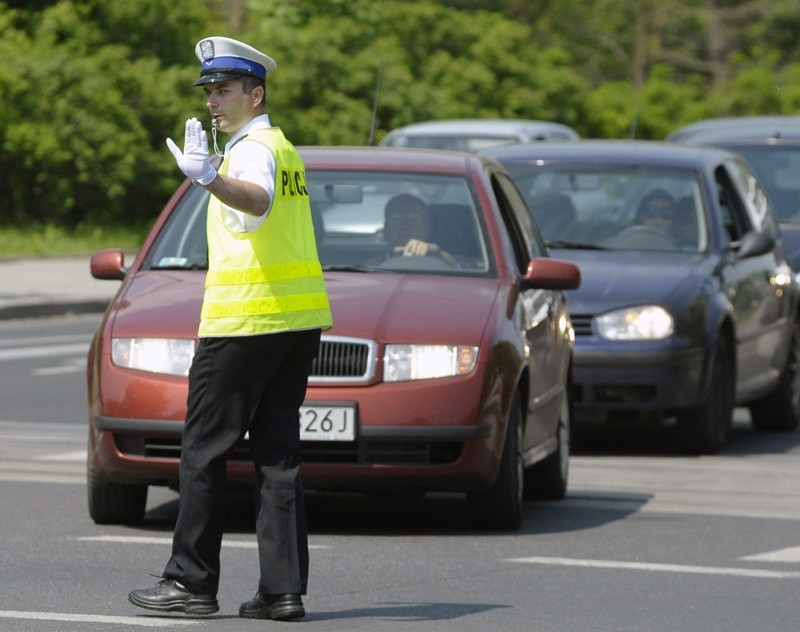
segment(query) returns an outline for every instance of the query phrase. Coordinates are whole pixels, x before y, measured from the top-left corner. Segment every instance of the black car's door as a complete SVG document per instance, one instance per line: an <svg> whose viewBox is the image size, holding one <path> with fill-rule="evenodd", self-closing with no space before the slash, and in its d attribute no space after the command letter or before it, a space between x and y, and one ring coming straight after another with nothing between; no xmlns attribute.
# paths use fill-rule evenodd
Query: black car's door
<svg viewBox="0 0 800 632"><path fill-rule="evenodd" d="M783 257L778 240L777 222L758 181L744 162L732 159L717 170L717 184L723 220L731 243L731 256L727 258L722 273L723 287L735 311L737 334L737 389L740 393L756 389L775 379L776 372L782 368L790 309L790 293L782 290L783 281L791 271ZM762 231L775 239L775 246L765 253L749 257L738 256L737 246L749 231Z"/></svg>

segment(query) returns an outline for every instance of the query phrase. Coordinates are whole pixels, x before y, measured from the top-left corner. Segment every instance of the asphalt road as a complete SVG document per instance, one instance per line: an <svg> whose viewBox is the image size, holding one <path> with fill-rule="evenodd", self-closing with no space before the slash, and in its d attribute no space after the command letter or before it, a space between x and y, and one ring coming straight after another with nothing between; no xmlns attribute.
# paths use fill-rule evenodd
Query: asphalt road
<svg viewBox="0 0 800 632"><path fill-rule="evenodd" d="M753 432L741 410L726 452L714 457L684 457L673 452L669 432L624 432L583 437L572 460L568 499L553 503L527 503L523 528L514 534L470 530L459 496L438 495L411 506L348 495L309 494L312 575L305 620L289 624L240 620L236 614L239 603L251 597L256 588L257 568L251 510L246 498L230 498L222 562L221 612L206 619L154 615L128 604L127 591L151 584L166 562L177 505L174 492L151 489L145 523L131 527L94 526L86 511L85 468L85 349L99 316L82 317L0 322L0 630L28 631L121 630L180 628L191 630L257 630L288 625L297 630L351 631L510 630L525 632L625 631L672 632L788 631L798 629L800 574L800 433L769 435Z"/></svg>

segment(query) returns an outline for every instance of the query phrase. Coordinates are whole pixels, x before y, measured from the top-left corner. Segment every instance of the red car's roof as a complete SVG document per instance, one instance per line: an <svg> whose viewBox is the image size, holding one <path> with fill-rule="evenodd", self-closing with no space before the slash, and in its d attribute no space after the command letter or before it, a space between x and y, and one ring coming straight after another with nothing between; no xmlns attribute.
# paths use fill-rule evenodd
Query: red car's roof
<svg viewBox="0 0 800 632"><path fill-rule="evenodd" d="M474 161L486 160L471 154L445 151L363 146L299 146L297 148L305 164L308 169L334 169L357 170L361 169L397 171L419 171L465 175L471 171L469 164Z"/></svg>

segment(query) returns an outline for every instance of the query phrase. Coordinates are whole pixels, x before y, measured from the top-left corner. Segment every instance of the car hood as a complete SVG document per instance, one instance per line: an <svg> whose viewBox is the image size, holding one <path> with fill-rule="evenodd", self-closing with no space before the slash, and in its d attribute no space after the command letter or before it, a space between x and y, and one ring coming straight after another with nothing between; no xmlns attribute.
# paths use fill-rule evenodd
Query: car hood
<svg viewBox="0 0 800 632"><path fill-rule="evenodd" d="M336 272L326 274L326 282L335 326L326 334L373 339L380 342L409 342L451 343L478 345L496 300L499 286L497 279L471 278L449 276L378 273ZM135 274L119 297L112 335L116 337L194 337L197 332L205 275L204 271L152 271Z"/></svg>
<svg viewBox="0 0 800 632"><path fill-rule="evenodd" d="M154 337L187 338L195 337L197 333L206 273L202 271L149 271L136 273L130 280L126 280L124 290L116 297L117 305L112 330L113 337L133 337L137 336Z"/></svg>
<svg viewBox="0 0 800 632"><path fill-rule="evenodd" d="M709 274L712 263L708 255L699 253L677 253L570 250L552 249L552 256L578 264L581 271L581 284L579 288L569 292L570 311L576 314L591 314L619 307L649 303L670 305L679 297L689 297L696 285Z"/></svg>
<svg viewBox="0 0 800 632"><path fill-rule="evenodd" d="M337 273L326 274L326 284L332 308L334 326L330 334L370 338L380 342L413 343L446 343L478 345L495 302L499 287L496 279L484 279L449 276L396 274L390 273Z"/></svg>

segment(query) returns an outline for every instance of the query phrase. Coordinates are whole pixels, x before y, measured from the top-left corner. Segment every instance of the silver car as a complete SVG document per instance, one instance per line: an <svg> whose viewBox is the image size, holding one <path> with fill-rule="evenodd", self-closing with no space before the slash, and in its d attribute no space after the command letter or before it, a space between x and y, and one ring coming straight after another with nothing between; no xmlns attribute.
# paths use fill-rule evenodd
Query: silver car
<svg viewBox="0 0 800 632"><path fill-rule="evenodd" d="M574 129L559 123L537 120L493 119L453 119L420 122L397 128L388 133L380 142L381 146L429 148L462 151L477 152L492 146L554 140L563 141L580 139L579 135Z"/></svg>

